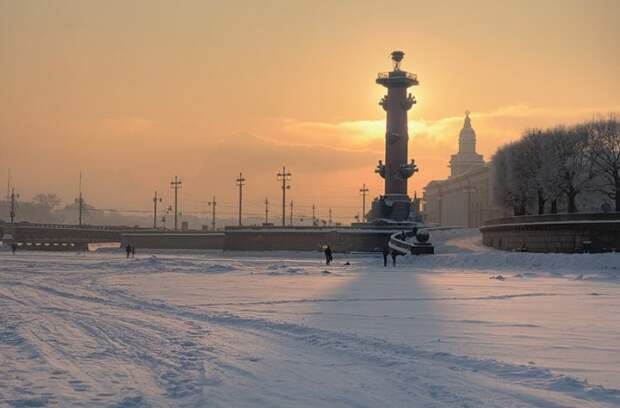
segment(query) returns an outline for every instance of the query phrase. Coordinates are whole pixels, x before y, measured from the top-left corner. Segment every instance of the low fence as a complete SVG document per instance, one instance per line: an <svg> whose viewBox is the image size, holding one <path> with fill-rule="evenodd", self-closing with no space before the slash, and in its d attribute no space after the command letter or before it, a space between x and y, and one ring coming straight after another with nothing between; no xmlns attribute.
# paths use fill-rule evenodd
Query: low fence
<svg viewBox="0 0 620 408"><path fill-rule="evenodd" d="M480 229L484 245L498 249L504 250L538 252L560 252L564 253L583 252L603 252L620 250L620 213L565 213L559 214L508 217L486 221Z"/></svg>

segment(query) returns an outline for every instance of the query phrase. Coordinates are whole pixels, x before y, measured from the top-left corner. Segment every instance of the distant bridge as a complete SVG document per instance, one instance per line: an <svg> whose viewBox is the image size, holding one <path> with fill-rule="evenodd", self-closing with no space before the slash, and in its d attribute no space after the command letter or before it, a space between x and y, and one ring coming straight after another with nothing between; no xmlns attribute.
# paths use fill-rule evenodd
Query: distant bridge
<svg viewBox="0 0 620 408"><path fill-rule="evenodd" d="M120 226L102 226L82 225L48 224L40 224L24 222L17 223L0 223L0 237L2 241L8 244L16 244L22 249L62 250L77 249L77 248L84 249L88 247L88 244L121 242L121 234L130 232L147 231L151 229Z"/></svg>

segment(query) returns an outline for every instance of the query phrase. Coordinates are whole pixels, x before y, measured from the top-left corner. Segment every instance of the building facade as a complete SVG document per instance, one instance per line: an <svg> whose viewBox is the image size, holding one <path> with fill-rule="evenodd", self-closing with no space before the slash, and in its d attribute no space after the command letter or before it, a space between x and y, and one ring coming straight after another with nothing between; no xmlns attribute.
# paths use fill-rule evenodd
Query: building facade
<svg viewBox="0 0 620 408"><path fill-rule="evenodd" d="M472 127L468 111L459 135L459 152L451 156L450 162L451 174L446 180L434 180L425 185L423 198L425 219L427 223L445 226L479 227L486 220L503 216L506 212L493 203L493 178L490 164L484 162L483 156L476 152L476 136L475 131Z"/></svg>

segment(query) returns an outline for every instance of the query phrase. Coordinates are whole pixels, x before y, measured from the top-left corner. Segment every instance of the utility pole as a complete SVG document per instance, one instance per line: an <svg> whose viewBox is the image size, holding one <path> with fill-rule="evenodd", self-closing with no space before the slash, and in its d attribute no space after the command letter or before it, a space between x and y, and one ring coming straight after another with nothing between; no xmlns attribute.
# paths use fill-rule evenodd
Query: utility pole
<svg viewBox="0 0 620 408"><path fill-rule="evenodd" d="M162 198L157 196L157 191L155 191L153 199L154 208L153 217L153 229L157 229L157 204L162 202Z"/></svg>
<svg viewBox="0 0 620 408"><path fill-rule="evenodd" d="M362 222L366 222L366 196L369 191L369 190L364 183L363 186L360 190L360 192L362 196Z"/></svg>
<svg viewBox="0 0 620 408"><path fill-rule="evenodd" d="M237 185L239 188L239 197L238 222L239 226L242 226L242 190L246 179L243 178L242 173L240 173L238 178L236 180Z"/></svg>
<svg viewBox="0 0 620 408"><path fill-rule="evenodd" d="M7 177L7 187L6 198L8 202L10 200L11 192L11 170L9 167Z"/></svg>
<svg viewBox="0 0 620 408"><path fill-rule="evenodd" d="M15 220L16 211L16 198L19 198L19 194L15 194L14 188L12 188L11 191L10 197L11 203L10 218L11 224L13 224Z"/></svg>
<svg viewBox="0 0 620 408"><path fill-rule="evenodd" d="M265 203L265 224L268 224L269 220L269 203L268 198L265 198L264 205Z"/></svg>
<svg viewBox="0 0 620 408"><path fill-rule="evenodd" d="M180 181L176 175L174 179L171 183L171 187L174 191L174 231L178 230L178 191L181 187L182 183L181 179Z"/></svg>
<svg viewBox="0 0 620 408"><path fill-rule="evenodd" d="M292 228L293 224L293 210L294 204L292 200L291 199L290 206L290 222L289 224Z"/></svg>
<svg viewBox="0 0 620 408"><path fill-rule="evenodd" d="M212 199L212 201L208 202L208 204L211 208L212 206L212 230L215 231L216 229L216 206L217 204L215 196L213 196Z"/></svg>
<svg viewBox="0 0 620 408"><path fill-rule="evenodd" d="M328 225L331 226L332 224L332 210L333 209L329 208L329 212Z"/></svg>
<svg viewBox="0 0 620 408"><path fill-rule="evenodd" d="M312 206L312 224L314 227L317 223L316 216L316 207L314 203Z"/></svg>
<svg viewBox="0 0 620 408"><path fill-rule="evenodd" d="M291 177L291 173L286 171L285 167L283 165L282 172L277 174L278 180L282 182L282 226L285 226L286 208L286 189L290 189L290 185L286 183L290 181Z"/></svg>
<svg viewBox="0 0 620 408"><path fill-rule="evenodd" d="M79 207L78 224L80 226L82 226L83 203L82 188L82 174L80 171L79 182L79 194L78 203Z"/></svg>

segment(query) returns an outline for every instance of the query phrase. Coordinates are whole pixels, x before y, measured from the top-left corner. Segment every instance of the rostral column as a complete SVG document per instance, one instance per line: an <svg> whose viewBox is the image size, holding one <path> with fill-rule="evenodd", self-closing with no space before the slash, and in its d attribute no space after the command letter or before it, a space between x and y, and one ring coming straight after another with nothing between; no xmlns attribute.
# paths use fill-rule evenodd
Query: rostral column
<svg viewBox="0 0 620 408"><path fill-rule="evenodd" d="M375 82L387 88L387 93L379 103L387 113L385 143L385 163L380 161L375 171L385 179L385 194L378 199L373 206L373 218L391 219L397 221L404 221L408 219L411 206L411 201L407 193L407 187L408 179L418 170L413 159L408 163L408 121L407 112L416 102L415 98L411 93L407 94L407 88L419 84L416 75L399 69L405 52L395 50L391 55L393 66L393 70L389 72L379 73Z"/></svg>

